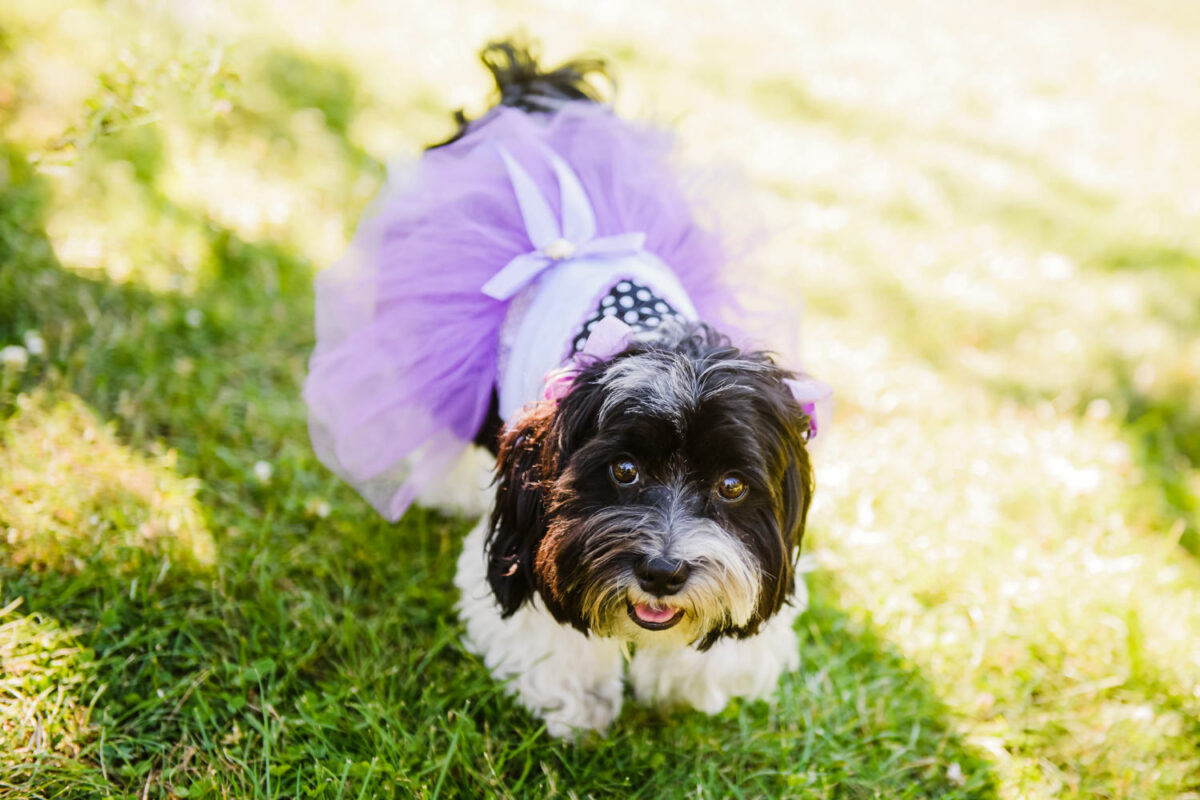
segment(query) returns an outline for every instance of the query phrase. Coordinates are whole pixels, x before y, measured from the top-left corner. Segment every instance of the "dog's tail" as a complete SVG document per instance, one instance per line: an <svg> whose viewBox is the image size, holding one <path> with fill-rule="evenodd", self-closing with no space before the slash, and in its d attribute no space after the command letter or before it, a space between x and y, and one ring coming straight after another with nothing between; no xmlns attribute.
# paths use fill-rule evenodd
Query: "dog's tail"
<svg viewBox="0 0 1200 800"><path fill-rule="evenodd" d="M552 110L563 101L576 100L603 102L604 98L600 91L588 81L588 75L598 75L611 85L612 81L606 61L595 57L578 57L550 70L542 69L531 47L527 44L510 39L491 43L480 54L480 59L492 74L500 95L499 104L536 112Z"/></svg>
<svg viewBox="0 0 1200 800"><path fill-rule="evenodd" d="M532 46L514 38L489 43L480 53L480 59L493 76L499 97L495 105L517 108L527 112L551 112L567 101L607 102L604 94L589 80L589 76L598 76L607 84L610 94L615 85L607 63L599 57L576 57L552 69L542 69ZM428 148L433 149L453 143L463 137L475 123L460 108L453 116L459 128L451 138Z"/></svg>

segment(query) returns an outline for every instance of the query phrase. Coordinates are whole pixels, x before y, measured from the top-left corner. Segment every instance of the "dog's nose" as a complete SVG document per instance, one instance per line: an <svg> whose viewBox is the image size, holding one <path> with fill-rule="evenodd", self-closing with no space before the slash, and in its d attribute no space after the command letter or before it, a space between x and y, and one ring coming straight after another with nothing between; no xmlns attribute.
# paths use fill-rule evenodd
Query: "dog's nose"
<svg viewBox="0 0 1200 800"><path fill-rule="evenodd" d="M634 572L642 589L655 596L663 596L676 593L686 582L690 573L690 569L684 562L665 558L654 557L644 560L636 566Z"/></svg>

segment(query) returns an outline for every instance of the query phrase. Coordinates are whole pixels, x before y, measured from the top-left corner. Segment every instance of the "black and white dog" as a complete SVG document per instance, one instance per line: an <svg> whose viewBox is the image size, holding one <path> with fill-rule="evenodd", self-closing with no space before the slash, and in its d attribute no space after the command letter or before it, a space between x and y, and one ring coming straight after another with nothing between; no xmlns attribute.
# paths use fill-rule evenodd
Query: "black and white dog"
<svg viewBox="0 0 1200 800"><path fill-rule="evenodd" d="M698 232L664 164L661 133L629 126L600 104L585 76L603 65L585 60L542 71L524 48L501 42L483 52L501 93L499 107L473 122L459 115L460 133L428 151L416 175L383 206L367 234L360 233L358 268L318 279L318 344L307 389L317 450L388 516L398 516L413 497L454 510L477 505L454 497L480 488L461 465L440 488L427 481L470 439L488 456L492 474L482 520L466 539L455 578L467 644L556 737L607 727L620 712L626 667L638 702L720 711L732 697L766 698L799 659L793 624L807 597L794 569L814 488L808 446L827 387L781 367L765 352L739 348L702 318L721 301L719 246ZM446 329L461 314L475 315L466 327ZM487 355L469 364L455 349ZM354 384L364 362L371 380ZM350 303L366 286L371 301Z"/></svg>

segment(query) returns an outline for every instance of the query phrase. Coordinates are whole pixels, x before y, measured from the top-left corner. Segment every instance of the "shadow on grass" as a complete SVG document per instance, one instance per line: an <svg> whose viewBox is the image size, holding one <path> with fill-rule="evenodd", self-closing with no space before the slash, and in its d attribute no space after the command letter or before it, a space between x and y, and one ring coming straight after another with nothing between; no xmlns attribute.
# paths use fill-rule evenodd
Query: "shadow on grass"
<svg viewBox="0 0 1200 800"><path fill-rule="evenodd" d="M131 793L170 760L187 765L198 728L214 754L247 705L246 670L264 665L241 655L261 649L260 639L296 629L289 613L277 618L252 600L289 574L268 566L293 548L275 539L306 538L316 522L308 502L315 494L351 503L312 462L294 394L309 345L309 266L275 243L249 243L208 222L215 276L196 297L152 293L133 285L89 279L61 268L41 225L49 191L20 151L0 143L4 180L0 187L0 344L19 343L33 330L44 338L44 354L32 352L24 372L4 371L0 394L0 420L9 446L33 448L20 485L6 485L16 496L0 513L8 541L0 567L1 605L20 597L30 611L63 622L92 655L79 670L87 679L75 699L97 724L89 741L76 741L36 727L29 754L4 767L2 782L44 793L58 784L90 797L79 773L89 764L92 785L111 780ZM208 552L208 568L162 542L183 539L173 493L186 495L187 527L216 532L220 557ZM257 459L270 464L291 491L282 494L252 477ZM283 662L302 665L315 640L304 639L297 654L289 646L265 647ZM62 416L66 435L48 440L35 429ZM195 494L170 488L187 481L179 474L204 477ZM261 553L270 553L266 577L252 568ZM55 771L63 762L57 744L72 752L71 769ZM93 464L98 442L105 445L106 463ZM293 523L276 528L273 520L290 513ZM218 687L213 693L197 692L201 685ZM231 590L222 575L235 574ZM203 736L215 729L215 745Z"/></svg>

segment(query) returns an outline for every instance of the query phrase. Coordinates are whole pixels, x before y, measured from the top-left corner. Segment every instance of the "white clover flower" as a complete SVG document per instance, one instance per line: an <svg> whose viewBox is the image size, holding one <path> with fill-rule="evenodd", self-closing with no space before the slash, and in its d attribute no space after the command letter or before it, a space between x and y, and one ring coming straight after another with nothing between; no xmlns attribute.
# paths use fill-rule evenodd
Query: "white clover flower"
<svg viewBox="0 0 1200 800"><path fill-rule="evenodd" d="M260 460L253 465L253 472L257 480L262 483L266 483L270 481L273 471L272 467L268 462Z"/></svg>
<svg viewBox="0 0 1200 800"><path fill-rule="evenodd" d="M329 502L319 497L315 497L309 499L305 507L305 512L307 516L322 519L327 519L331 512L331 507Z"/></svg>
<svg viewBox="0 0 1200 800"><path fill-rule="evenodd" d="M0 362L6 368L12 369L16 371L22 371L27 366L28 360L28 353L25 347L17 345L9 345L0 350Z"/></svg>
<svg viewBox="0 0 1200 800"><path fill-rule="evenodd" d="M37 357L44 355L46 347L45 341L38 331L30 330L25 333L24 338L25 345L30 355Z"/></svg>

